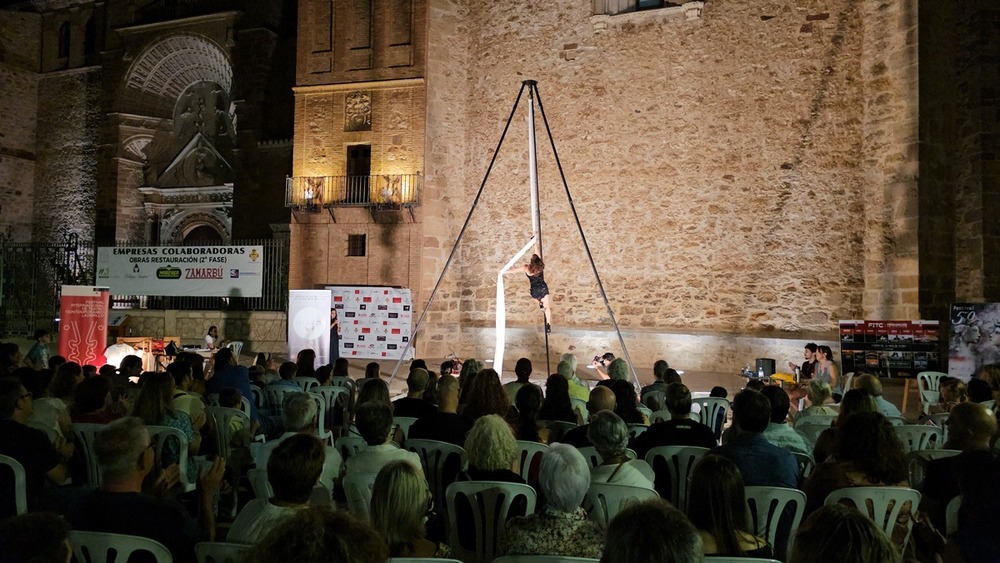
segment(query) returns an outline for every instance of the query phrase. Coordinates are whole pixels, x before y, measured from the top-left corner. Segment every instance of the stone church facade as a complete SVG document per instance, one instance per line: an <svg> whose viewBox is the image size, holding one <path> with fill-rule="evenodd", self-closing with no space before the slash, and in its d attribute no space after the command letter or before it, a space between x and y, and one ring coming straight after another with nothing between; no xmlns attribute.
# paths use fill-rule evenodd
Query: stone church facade
<svg viewBox="0 0 1000 563"><path fill-rule="evenodd" d="M536 79L561 169L539 118L538 145L543 246L554 307L552 350L586 354L618 348L602 286L636 364L647 365L658 357L681 358L689 369L735 370L752 357L793 358L808 339L835 343L838 319L946 319L950 302L1000 301L1000 239L991 220L1000 173L996 168L998 49L991 26L998 14L991 2L811 0L668 2L640 0L298 0L293 48L282 19L261 4L232 12L216 9L226 2L42 2L43 13L3 12L0 119L8 133L0 141L0 226L39 239L56 224L89 225L94 238L171 242L198 237L267 236L270 223L287 223L291 237L289 286L394 285L412 288L418 315L436 287L418 343L418 355L491 354L498 270L531 234L524 103L519 107L478 201L477 195L523 80ZM507 285L508 355L538 357L546 342L525 280L509 277ZM62 58L56 56L62 20L83 39ZM179 19L166 17L179 4L204 8ZM103 13L92 27L86 13ZM88 52L88 37L103 47Z"/></svg>

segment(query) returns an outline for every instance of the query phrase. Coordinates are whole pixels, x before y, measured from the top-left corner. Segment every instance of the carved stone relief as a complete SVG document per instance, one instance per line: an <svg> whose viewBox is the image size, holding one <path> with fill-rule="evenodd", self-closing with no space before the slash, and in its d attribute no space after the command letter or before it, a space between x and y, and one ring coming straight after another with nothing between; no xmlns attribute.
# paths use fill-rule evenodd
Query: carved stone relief
<svg viewBox="0 0 1000 563"><path fill-rule="evenodd" d="M345 125L345 132L358 131L367 131L371 130L372 117L371 98L370 92L350 92L346 98Z"/></svg>

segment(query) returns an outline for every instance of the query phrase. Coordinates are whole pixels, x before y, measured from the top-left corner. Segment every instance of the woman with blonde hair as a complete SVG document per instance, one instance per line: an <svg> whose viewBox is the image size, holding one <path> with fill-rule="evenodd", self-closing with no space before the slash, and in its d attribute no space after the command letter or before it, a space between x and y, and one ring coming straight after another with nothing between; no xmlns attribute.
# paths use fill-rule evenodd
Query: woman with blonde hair
<svg viewBox="0 0 1000 563"><path fill-rule="evenodd" d="M376 478L370 507L372 525L387 542L390 557L406 557L435 558L448 557L451 551L447 545L426 540L425 518L431 506L431 495L427 487L422 471L409 462L400 460L389 463L380 470Z"/></svg>

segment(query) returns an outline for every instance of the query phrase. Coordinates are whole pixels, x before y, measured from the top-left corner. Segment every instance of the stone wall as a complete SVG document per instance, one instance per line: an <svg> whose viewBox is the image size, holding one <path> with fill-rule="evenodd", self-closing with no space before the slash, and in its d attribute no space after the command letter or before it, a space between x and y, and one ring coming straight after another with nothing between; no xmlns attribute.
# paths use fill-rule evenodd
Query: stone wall
<svg viewBox="0 0 1000 563"><path fill-rule="evenodd" d="M136 336L180 336L182 345L203 344L205 335L209 326L218 326L221 338L231 341L244 341L243 355L261 352L283 354L288 355L286 314L282 312L243 312L156 310L131 309L115 312L123 312L129 315L129 324L132 334Z"/></svg>
<svg viewBox="0 0 1000 563"><path fill-rule="evenodd" d="M8 231L14 241L25 242L31 240L34 199L34 180L36 172L35 121L38 111L38 81L40 17L36 14L5 11L0 19L0 213L0 234L6 235Z"/></svg>

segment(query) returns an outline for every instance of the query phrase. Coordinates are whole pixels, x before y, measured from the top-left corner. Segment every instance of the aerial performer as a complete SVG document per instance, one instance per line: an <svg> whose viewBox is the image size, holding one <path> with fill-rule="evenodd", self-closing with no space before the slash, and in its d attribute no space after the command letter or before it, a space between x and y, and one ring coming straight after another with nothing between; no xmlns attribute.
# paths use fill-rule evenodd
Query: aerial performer
<svg viewBox="0 0 1000 563"><path fill-rule="evenodd" d="M551 301L548 287L544 279L544 263L538 252L538 247L536 242L535 252L531 257L528 264L523 265L523 271L529 280L531 297L537 301L544 314L545 324L545 333L551 333ZM506 272L508 273L517 272L517 270L513 270Z"/></svg>

